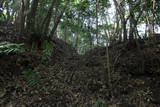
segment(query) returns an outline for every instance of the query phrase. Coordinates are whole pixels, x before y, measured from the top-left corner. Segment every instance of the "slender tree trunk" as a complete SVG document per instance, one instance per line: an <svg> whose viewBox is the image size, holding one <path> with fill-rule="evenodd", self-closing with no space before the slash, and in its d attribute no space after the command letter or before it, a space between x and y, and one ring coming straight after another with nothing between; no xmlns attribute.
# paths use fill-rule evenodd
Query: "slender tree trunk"
<svg viewBox="0 0 160 107"><path fill-rule="evenodd" d="M79 29L77 29L76 33L76 37L75 48L78 49L79 39ZM77 23L78 27L80 23L79 24L80 16L80 12L78 15L77 21L78 19L78 25Z"/></svg>
<svg viewBox="0 0 160 107"><path fill-rule="evenodd" d="M111 68L110 61L109 50L108 46L109 42L109 37L107 33L106 29L104 29L104 32L106 36L106 59L107 57L106 66L106 74L105 72L106 76L104 78L106 82L106 86L110 86L109 87L110 90L112 88L111 79L111 70L110 66ZM104 23L103 20L102 23ZM106 21L106 16L105 19Z"/></svg>
<svg viewBox="0 0 160 107"><path fill-rule="evenodd" d="M96 33L97 45L99 44L99 36L98 35L99 31L99 27L98 24L99 26L98 22L99 18L98 17L98 10L99 4L99 0L96 0Z"/></svg>
<svg viewBox="0 0 160 107"><path fill-rule="evenodd" d="M153 0L153 8L152 15L153 13L152 26L152 34L156 33L155 32L155 28L154 30L155 24L155 12L156 14L155 10L156 0Z"/></svg>
<svg viewBox="0 0 160 107"><path fill-rule="evenodd" d="M93 45L92 40L93 42L92 37L91 31L92 33L91 26L91 19L89 19L88 23L88 27L89 35L88 33L89 37L89 42L90 48L91 50L93 46L91 45Z"/></svg>
<svg viewBox="0 0 160 107"><path fill-rule="evenodd" d="M65 24L64 33L64 41L67 42L67 26Z"/></svg>
<svg viewBox="0 0 160 107"><path fill-rule="evenodd" d="M145 33L144 38L147 38L148 35L148 31L147 27L148 29L148 24L146 20L145 23L146 24L145 27Z"/></svg>
<svg viewBox="0 0 160 107"><path fill-rule="evenodd" d="M25 18L24 13L25 9L25 5L24 0L22 0L20 12L20 25L19 32L21 35L24 30Z"/></svg>

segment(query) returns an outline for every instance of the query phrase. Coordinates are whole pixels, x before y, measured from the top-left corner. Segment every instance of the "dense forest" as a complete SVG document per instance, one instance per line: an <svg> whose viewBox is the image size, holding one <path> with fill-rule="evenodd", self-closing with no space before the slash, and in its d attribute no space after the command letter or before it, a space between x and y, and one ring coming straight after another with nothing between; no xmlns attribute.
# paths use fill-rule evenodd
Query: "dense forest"
<svg viewBox="0 0 160 107"><path fill-rule="evenodd" d="M160 107L160 25L160 0L0 0L0 107Z"/></svg>

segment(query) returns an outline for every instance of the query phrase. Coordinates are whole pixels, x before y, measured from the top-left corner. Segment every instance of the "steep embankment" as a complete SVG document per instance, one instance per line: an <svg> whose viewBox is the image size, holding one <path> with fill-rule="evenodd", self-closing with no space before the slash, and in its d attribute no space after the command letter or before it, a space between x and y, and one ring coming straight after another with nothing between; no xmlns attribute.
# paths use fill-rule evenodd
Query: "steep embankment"
<svg viewBox="0 0 160 107"><path fill-rule="evenodd" d="M109 88L106 82L108 76L106 72L107 71L106 64L107 61L106 56L106 49L103 47L98 47L88 52L84 55L78 55L73 47L59 39L50 40L54 47L52 56L49 57L49 61L43 60L42 50L19 52L12 52L8 54L0 54L0 106L5 107L11 106L16 107L39 107L43 106L60 107L80 107L78 106L87 107L107 106L112 107L127 107L132 106L138 107L155 106L155 107L159 106L160 96L159 97L160 83L159 75L160 63L160 53L159 40L153 42L152 40L134 40L130 42L118 43L109 47L111 71L111 83L113 87ZM12 42L15 38L14 42L20 43L26 39L22 37L24 36L19 37L12 29L8 30L4 30L4 26L2 31L0 29L0 41L8 41Z"/></svg>
<svg viewBox="0 0 160 107"><path fill-rule="evenodd" d="M134 40L129 42L119 43L115 45L109 47L110 53L110 62L112 70L111 77L112 75L112 93L115 98L112 98L124 107L128 107L129 105L133 105L136 107L140 107L153 106L159 106L160 98L159 100L160 95L156 93L160 93L159 88L160 90L160 78L159 80L160 73L159 68L160 70L160 44L159 40L147 39L149 40ZM85 59L86 64L91 64L90 67L98 66L98 68L102 68L104 64L107 60L105 56L106 50L105 48L101 47L94 49L89 52L85 55ZM96 75L99 77L101 74L103 77L103 74L104 73ZM99 73L101 73L97 70L94 71Z"/></svg>

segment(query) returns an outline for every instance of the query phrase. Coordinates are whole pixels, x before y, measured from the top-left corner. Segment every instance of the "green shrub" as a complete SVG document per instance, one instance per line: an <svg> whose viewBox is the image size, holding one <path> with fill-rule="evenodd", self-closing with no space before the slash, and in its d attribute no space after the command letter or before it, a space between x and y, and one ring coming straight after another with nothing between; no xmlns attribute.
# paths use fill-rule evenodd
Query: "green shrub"
<svg viewBox="0 0 160 107"><path fill-rule="evenodd" d="M49 42L46 40L45 39L42 43L43 54L44 58L45 59L50 58L48 57L52 56L53 52L53 48L54 48L53 44Z"/></svg>
<svg viewBox="0 0 160 107"><path fill-rule="evenodd" d="M97 99L97 103L98 107L106 107L107 105L106 101L105 101L102 99Z"/></svg>
<svg viewBox="0 0 160 107"><path fill-rule="evenodd" d="M31 69L27 69L29 70L26 70L22 72L25 79L27 83L31 86L36 86L40 85L41 81L40 73L33 70Z"/></svg>
<svg viewBox="0 0 160 107"><path fill-rule="evenodd" d="M7 42L1 42L0 45L0 54L5 53L3 54L7 54L17 52L24 52L25 51L24 44L19 44Z"/></svg>

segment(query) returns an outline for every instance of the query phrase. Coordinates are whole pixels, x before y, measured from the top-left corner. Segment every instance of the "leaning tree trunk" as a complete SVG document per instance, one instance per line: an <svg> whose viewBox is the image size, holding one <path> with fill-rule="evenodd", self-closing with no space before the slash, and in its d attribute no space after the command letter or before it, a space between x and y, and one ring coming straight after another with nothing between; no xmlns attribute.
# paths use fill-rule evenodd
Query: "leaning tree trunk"
<svg viewBox="0 0 160 107"><path fill-rule="evenodd" d="M54 25L50 33L49 37L53 38L52 37L52 35L53 37L59 24L64 12L64 9L58 17L57 20L56 20Z"/></svg>

